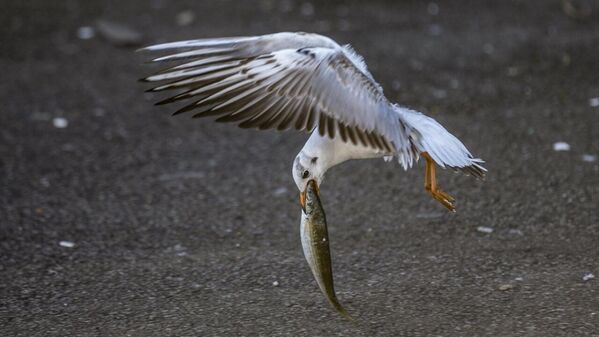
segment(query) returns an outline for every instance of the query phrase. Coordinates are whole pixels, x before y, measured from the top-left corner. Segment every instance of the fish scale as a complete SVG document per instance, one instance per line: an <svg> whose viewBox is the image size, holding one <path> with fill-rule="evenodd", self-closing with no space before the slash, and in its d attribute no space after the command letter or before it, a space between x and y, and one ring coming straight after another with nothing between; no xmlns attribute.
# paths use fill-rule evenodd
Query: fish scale
<svg viewBox="0 0 599 337"><path fill-rule="evenodd" d="M302 217L300 229L301 239L304 255L309 265L315 279L321 291L334 308L342 315L351 320L352 318L338 300L334 288L333 276L326 217L318 194L315 180L310 180L307 185L306 190L306 197L305 208L302 212Z"/></svg>

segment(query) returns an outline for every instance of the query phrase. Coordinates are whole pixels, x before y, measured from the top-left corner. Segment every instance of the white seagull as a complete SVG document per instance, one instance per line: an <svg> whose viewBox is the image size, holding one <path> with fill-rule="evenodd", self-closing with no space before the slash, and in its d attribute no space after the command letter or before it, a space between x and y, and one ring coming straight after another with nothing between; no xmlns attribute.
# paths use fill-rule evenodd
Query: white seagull
<svg viewBox="0 0 599 337"><path fill-rule="evenodd" d="M147 91L155 92L173 89L185 89L180 93L155 104L163 104L186 100L188 104L173 114L194 111L193 118L215 116L217 122L234 122L243 128L274 129L283 130L291 128L311 132L311 136L295 159L292 168L293 178L300 192L300 204L304 207L307 182L314 179L319 187L328 169L350 159L384 158L388 161L395 156L404 169L410 168L421 156L426 160L425 189L437 200L451 211L455 211L454 198L439 189L436 180L436 166L447 167L478 177L483 177L486 170L481 159L473 157L464 145L435 120L421 113L390 102L384 95L381 86L373 79L362 58L349 45L341 46L331 39L318 34L283 32L259 36L216 38L183 41L154 45L142 49L150 51L168 51L169 55L156 58L151 61L175 63L169 67L142 80L149 82L160 82L157 86Z"/></svg>

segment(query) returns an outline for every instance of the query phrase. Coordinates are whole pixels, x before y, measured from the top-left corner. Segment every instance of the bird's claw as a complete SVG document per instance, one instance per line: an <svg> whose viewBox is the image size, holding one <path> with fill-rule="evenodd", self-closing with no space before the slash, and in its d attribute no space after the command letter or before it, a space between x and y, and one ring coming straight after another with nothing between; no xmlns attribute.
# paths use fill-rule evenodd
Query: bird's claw
<svg viewBox="0 0 599 337"><path fill-rule="evenodd" d="M455 198L450 195L449 194L445 192L440 190L441 189L437 189L436 193L440 195L445 199L452 203L455 201Z"/></svg>
<svg viewBox="0 0 599 337"><path fill-rule="evenodd" d="M445 192L440 190L441 189L438 189L434 190L430 190L429 192L435 200L439 201L445 207L452 212L456 212L455 206L454 204L455 198Z"/></svg>

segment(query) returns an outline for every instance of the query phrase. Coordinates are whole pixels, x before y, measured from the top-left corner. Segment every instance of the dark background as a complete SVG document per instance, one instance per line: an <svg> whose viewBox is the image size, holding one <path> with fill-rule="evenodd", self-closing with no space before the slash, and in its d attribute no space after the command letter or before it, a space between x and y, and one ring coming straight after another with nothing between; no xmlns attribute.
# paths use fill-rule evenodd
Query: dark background
<svg viewBox="0 0 599 337"><path fill-rule="evenodd" d="M57 1L1 1L0 58L0 335L7 336L446 336L599 336L599 278L582 280L589 272L599 276L599 165L599 109L591 98L599 97L599 7L596 1L356 1ZM443 170L439 177L442 188L458 198L458 213L450 214L423 191L423 164L405 173L397 164L374 160L349 162L331 170L321 191L328 218L338 296L358 322L350 325L328 306L316 285L300 250L298 193L290 175L292 161L308 134L247 131L185 116L169 117L174 107L155 107L138 79L156 69L142 64L147 57L96 30L99 22L124 25L139 35L133 45L203 37L247 35L300 30L328 34L340 43L351 43L364 58L390 100L421 110L437 119L487 162L488 178L484 182ZM554 152L554 142L568 142L571 151ZM56 118L66 118L67 127L55 127ZM479 225L493 230L491 234L479 231ZM85 36L87 26L95 36Z"/></svg>

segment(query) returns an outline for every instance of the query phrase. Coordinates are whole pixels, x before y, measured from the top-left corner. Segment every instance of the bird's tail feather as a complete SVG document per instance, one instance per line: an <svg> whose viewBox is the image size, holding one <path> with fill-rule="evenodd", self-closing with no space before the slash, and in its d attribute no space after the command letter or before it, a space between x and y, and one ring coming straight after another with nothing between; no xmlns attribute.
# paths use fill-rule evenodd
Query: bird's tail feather
<svg viewBox="0 0 599 337"><path fill-rule="evenodd" d="M450 133L441 125L433 119L421 113L406 108L396 107L397 110L410 132L410 140L419 152L427 152L430 156L439 166L452 168L480 178L484 177L486 170L482 165L485 162L479 158L474 158L462 142Z"/></svg>

